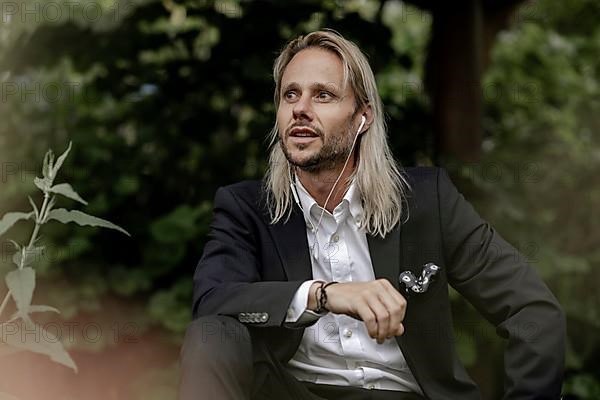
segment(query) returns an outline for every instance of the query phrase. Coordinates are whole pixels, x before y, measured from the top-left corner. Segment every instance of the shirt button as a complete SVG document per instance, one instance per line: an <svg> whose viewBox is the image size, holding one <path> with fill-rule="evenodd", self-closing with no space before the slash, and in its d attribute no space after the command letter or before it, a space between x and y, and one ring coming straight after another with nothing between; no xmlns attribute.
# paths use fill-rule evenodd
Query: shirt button
<svg viewBox="0 0 600 400"><path fill-rule="evenodd" d="M346 338L350 338L352 335L352 331L349 329L345 329L343 333Z"/></svg>
<svg viewBox="0 0 600 400"><path fill-rule="evenodd" d="M339 235L335 234L332 238L332 240L335 244L336 243L339 241Z"/></svg>

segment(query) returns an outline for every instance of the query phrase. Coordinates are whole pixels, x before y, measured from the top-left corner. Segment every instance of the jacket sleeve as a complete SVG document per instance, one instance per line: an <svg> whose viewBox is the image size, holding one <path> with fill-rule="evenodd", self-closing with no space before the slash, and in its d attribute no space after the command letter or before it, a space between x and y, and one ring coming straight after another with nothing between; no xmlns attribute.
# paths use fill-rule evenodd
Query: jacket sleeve
<svg viewBox="0 0 600 400"><path fill-rule="evenodd" d="M256 232L247 211L248 206L240 202L233 191L226 187L221 187L216 192L213 208L213 218L204 251L194 273L193 302L193 318L208 315L227 315L254 326L263 327L283 326L291 300L303 281L263 281L261 275L259 248L256 242Z"/></svg>
<svg viewBox="0 0 600 400"><path fill-rule="evenodd" d="M497 334L507 340L504 357L505 380L504 399L559 399L560 395L564 364L566 326L564 314L554 296L521 254L501 237L487 222L483 220L457 190L444 170L440 169L438 175L438 191L444 256L447 261L449 283L459 292L489 321L496 327Z"/></svg>

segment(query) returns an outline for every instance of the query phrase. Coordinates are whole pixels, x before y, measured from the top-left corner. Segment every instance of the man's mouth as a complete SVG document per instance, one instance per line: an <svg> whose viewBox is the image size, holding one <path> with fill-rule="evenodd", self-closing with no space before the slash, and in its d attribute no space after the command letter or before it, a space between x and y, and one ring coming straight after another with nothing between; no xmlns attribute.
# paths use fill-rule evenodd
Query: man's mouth
<svg viewBox="0 0 600 400"><path fill-rule="evenodd" d="M292 137L305 138L314 138L319 136L316 132L309 128L303 127L294 127L290 132L290 136Z"/></svg>

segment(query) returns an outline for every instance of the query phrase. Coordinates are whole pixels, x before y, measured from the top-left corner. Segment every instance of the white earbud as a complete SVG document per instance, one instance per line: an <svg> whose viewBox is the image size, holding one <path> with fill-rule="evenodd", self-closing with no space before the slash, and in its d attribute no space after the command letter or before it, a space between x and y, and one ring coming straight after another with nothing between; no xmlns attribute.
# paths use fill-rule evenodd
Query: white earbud
<svg viewBox="0 0 600 400"><path fill-rule="evenodd" d="M357 132L357 136L360 133L363 127L366 122L366 118L365 115L362 115L361 119L361 123Z"/></svg>

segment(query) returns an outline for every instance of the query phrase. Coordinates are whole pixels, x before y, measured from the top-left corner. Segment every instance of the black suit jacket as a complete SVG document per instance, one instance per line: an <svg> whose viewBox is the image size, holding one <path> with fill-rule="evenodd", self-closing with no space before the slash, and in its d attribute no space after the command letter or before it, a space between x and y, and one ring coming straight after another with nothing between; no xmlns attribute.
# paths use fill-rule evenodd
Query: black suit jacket
<svg viewBox="0 0 600 400"><path fill-rule="evenodd" d="M419 274L423 263L432 262L442 267L438 277L426 293L409 298L404 323L406 333L396 338L411 370L429 399L479 399L481 394L458 359L455 350L448 290L448 284L455 288L493 325L500 336L507 339L505 355L505 399L559 399L563 371L565 326L564 316L554 296L520 254L486 223L456 189L444 170L436 168L406 168L405 173L412 188L408 201L410 217L384 238L367 235L369 249L376 278L387 278L398 289L398 274L407 269ZM214 216L208 240L194 276L194 317L217 314L235 317L249 326L253 337L267 341L280 361L286 363L298 348L304 329L291 329L283 326L289 304L301 283L312 278L305 223L301 210L295 205L289 221L270 225L260 181L247 181L218 189L214 202Z"/></svg>

